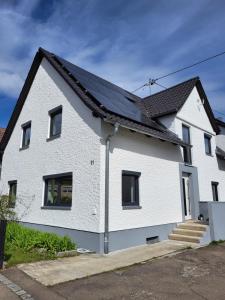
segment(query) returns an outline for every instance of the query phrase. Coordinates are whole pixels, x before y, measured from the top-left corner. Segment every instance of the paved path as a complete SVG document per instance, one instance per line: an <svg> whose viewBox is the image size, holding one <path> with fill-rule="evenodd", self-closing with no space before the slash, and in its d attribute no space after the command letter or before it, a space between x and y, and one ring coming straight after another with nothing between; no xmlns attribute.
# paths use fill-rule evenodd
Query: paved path
<svg viewBox="0 0 225 300"><path fill-rule="evenodd" d="M16 295L11 291L4 285L0 283L0 300L20 300L19 296Z"/></svg>
<svg viewBox="0 0 225 300"><path fill-rule="evenodd" d="M18 265L19 268L30 276L46 286L51 286L60 283L106 272L116 269L126 267L132 265L158 257L170 254L186 248L192 244L174 241L164 241L156 244L140 246L121 251L115 252L106 256L98 255L82 255L75 257L63 258L52 261L45 261L34 263Z"/></svg>

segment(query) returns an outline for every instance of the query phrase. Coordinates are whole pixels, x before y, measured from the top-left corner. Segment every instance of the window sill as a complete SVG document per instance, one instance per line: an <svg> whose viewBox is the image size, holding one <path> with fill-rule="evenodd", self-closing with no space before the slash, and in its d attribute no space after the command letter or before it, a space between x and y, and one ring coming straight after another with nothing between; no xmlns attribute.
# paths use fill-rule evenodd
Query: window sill
<svg viewBox="0 0 225 300"><path fill-rule="evenodd" d="M71 207L63 206L42 206L41 209L54 210L71 210Z"/></svg>
<svg viewBox="0 0 225 300"><path fill-rule="evenodd" d="M47 142L50 141L54 140L61 137L61 134L57 134L57 135L52 136L46 139Z"/></svg>
<svg viewBox="0 0 225 300"><path fill-rule="evenodd" d="M124 210L137 209L141 209L142 207L143 206L135 205L131 205L129 206L122 206L123 211Z"/></svg>
<svg viewBox="0 0 225 300"><path fill-rule="evenodd" d="M20 148L19 147L19 151L21 151L25 150L29 148L29 145L25 146L24 146Z"/></svg>
<svg viewBox="0 0 225 300"><path fill-rule="evenodd" d="M210 157L214 157L214 155L212 154L205 153L206 155Z"/></svg>

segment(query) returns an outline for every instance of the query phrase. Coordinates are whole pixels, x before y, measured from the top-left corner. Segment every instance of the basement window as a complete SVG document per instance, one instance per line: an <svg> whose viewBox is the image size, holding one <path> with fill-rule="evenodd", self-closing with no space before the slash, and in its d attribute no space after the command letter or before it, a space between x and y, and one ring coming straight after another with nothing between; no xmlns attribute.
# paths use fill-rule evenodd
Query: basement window
<svg viewBox="0 0 225 300"><path fill-rule="evenodd" d="M72 173L64 173L66 174L61 174L46 176L44 176L45 185L45 189L44 206L55 207L71 207L72 205Z"/></svg>
<svg viewBox="0 0 225 300"><path fill-rule="evenodd" d="M153 244L159 242L159 236L152 236L154 237L150 237L146 238L146 243L149 244Z"/></svg>
<svg viewBox="0 0 225 300"><path fill-rule="evenodd" d="M125 207L135 207L139 208L139 178L141 174L142 173L137 172L127 171L122 170L122 206Z"/></svg>

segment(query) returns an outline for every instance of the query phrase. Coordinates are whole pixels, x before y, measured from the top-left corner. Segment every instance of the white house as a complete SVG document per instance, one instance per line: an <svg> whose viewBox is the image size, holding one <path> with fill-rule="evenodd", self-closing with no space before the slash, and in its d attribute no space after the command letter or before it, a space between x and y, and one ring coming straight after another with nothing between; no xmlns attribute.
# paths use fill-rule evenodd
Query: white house
<svg viewBox="0 0 225 300"><path fill-rule="evenodd" d="M11 201L18 213L22 210L21 203L15 199L20 198L27 202L28 212L23 217L21 221L28 226L71 236L80 246L102 253L164 239L169 237L178 239L191 234L187 231L177 235L176 226L188 219L197 219L201 215L204 219L208 219L207 207L199 203L225 201L225 175L223 147L216 147L216 137L221 131L214 117L199 78L194 78L164 91L143 99L74 65L59 57L40 48L36 55L1 143L0 148L3 155L1 185L2 193L10 193Z"/></svg>

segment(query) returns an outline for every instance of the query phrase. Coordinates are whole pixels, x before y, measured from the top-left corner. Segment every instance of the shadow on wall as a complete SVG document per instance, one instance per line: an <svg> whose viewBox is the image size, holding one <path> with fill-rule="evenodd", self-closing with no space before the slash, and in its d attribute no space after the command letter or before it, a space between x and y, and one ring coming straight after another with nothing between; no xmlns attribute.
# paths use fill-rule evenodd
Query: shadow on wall
<svg viewBox="0 0 225 300"><path fill-rule="evenodd" d="M221 159L217 157L217 161L219 170L225 171L225 160Z"/></svg>
<svg viewBox="0 0 225 300"><path fill-rule="evenodd" d="M120 149L143 155L150 156L176 162L183 162L181 147L171 144L173 143L165 142L161 141L155 138L145 136L145 135L136 132L132 132L128 130L120 127L116 137L112 138L111 148L110 150L112 154L114 148Z"/></svg>

